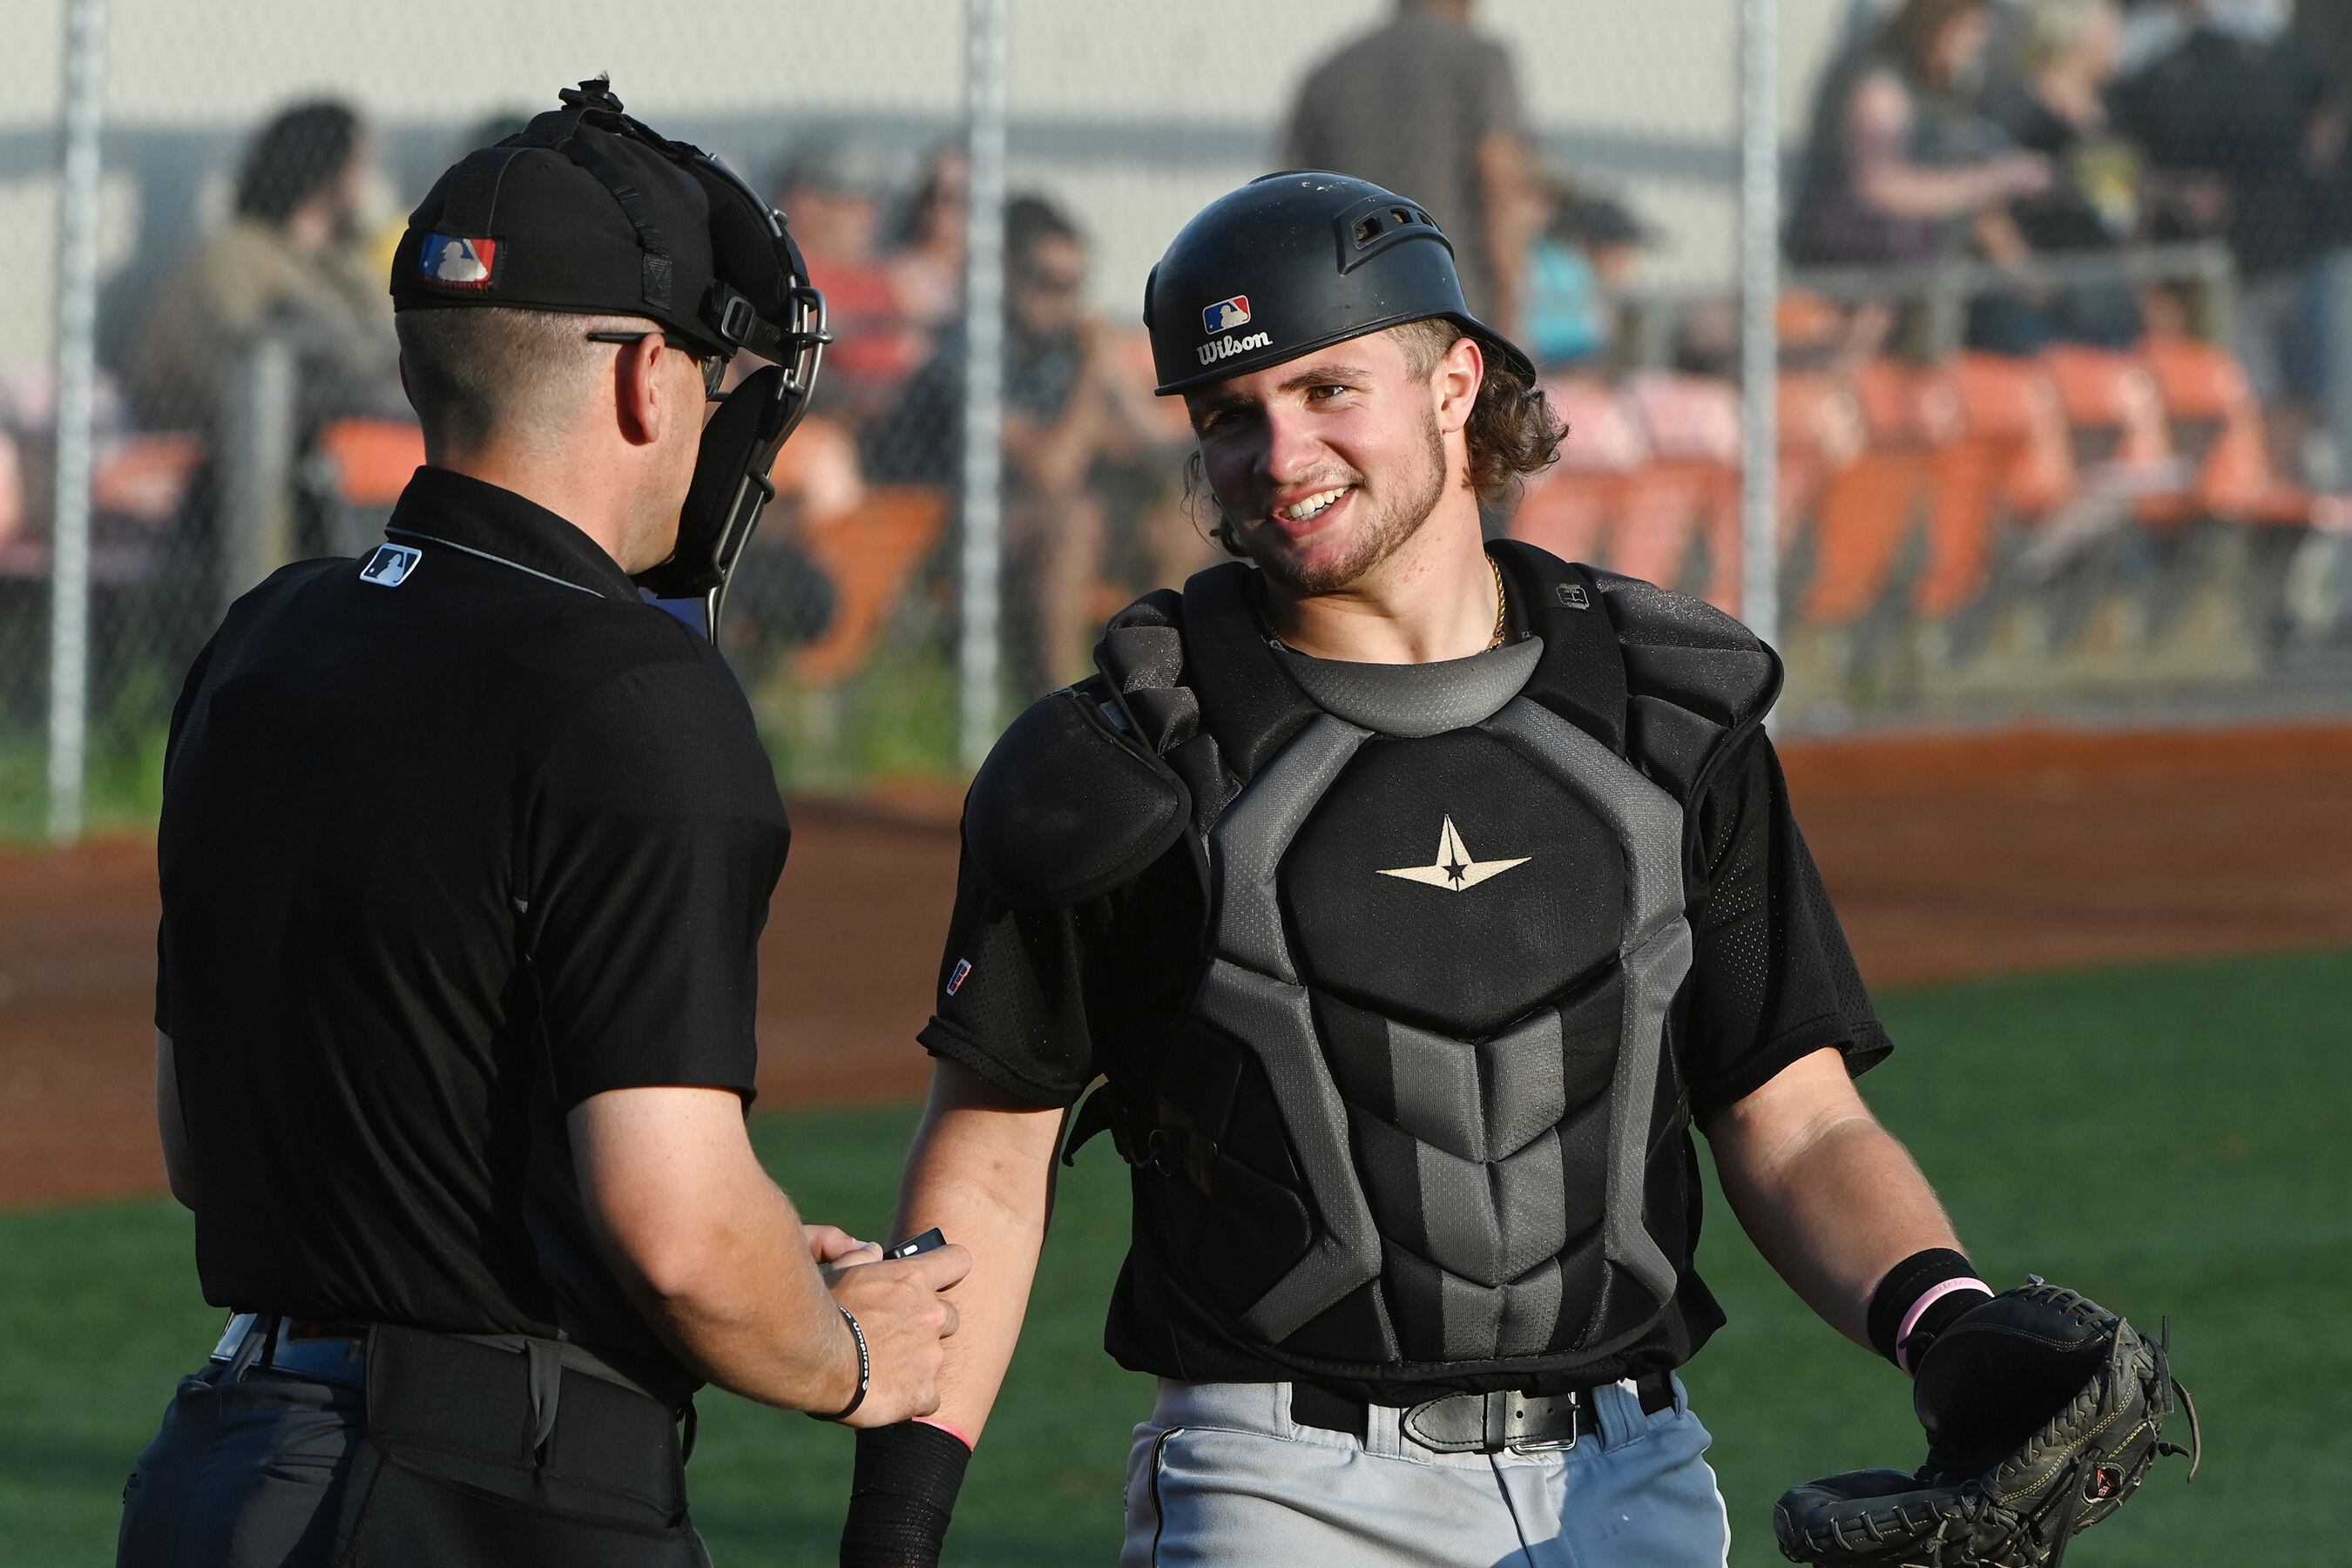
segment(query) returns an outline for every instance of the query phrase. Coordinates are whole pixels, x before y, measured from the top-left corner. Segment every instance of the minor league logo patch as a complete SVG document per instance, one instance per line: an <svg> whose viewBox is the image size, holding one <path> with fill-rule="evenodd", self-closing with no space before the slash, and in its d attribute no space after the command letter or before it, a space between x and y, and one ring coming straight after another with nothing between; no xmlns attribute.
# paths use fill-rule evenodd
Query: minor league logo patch
<svg viewBox="0 0 2352 1568"><path fill-rule="evenodd" d="M420 254L420 270L426 280L439 286L487 290L493 280L499 242L489 238L459 237L435 233L426 235Z"/></svg>
<svg viewBox="0 0 2352 1568"><path fill-rule="evenodd" d="M1214 336L1248 322L1252 318L1247 296L1235 296L1206 307L1202 312L1203 331L1210 336Z"/></svg>
<svg viewBox="0 0 2352 1568"><path fill-rule="evenodd" d="M421 561L421 551L392 542L378 546L361 571L361 580L373 585L393 588L402 585Z"/></svg>

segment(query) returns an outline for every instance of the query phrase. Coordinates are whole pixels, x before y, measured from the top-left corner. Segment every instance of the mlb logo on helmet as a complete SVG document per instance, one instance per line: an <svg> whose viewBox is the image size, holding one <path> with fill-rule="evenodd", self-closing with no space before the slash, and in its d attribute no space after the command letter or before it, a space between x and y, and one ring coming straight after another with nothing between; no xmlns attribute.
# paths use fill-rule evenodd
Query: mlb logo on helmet
<svg viewBox="0 0 2352 1568"><path fill-rule="evenodd" d="M1202 312L1203 332L1213 336L1249 321L1252 318L1247 296L1235 296L1204 308Z"/></svg>
<svg viewBox="0 0 2352 1568"><path fill-rule="evenodd" d="M420 254L420 270L427 281L445 287L487 289L492 282L499 244L495 239L468 237L435 233L426 235Z"/></svg>

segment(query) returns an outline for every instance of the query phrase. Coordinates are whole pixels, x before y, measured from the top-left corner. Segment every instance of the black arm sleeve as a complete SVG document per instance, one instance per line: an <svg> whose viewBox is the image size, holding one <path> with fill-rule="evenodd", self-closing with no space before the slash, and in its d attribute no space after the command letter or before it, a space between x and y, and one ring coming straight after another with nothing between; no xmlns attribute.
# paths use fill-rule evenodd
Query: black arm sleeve
<svg viewBox="0 0 2352 1568"><path fill-rule="evenodd" d="M1855 1075L1884 1059L1893 1047L1877 1019L1817 868L1790 811L1785 779L1769 741L1759 733L1748 742L1699 805L1697 825L1706 871L1691 914L1695 946L1685 1057L1695 1119L1702 1119L1754 1091L1794 1061L1821 1048L1837 1047Z"/></svg>
<svg viewBox="0 0 2352 1568"><path fill-rule="evenodd" d="M1097 1072L1086 995L1087 931L1104 915L1104 899L1062 910L1015 910L995 892L976 868L967 847L961 858L955 907L940 966L934 1015L917 1038L933 1055L956 1061L1015 1097L1046 1108L1075 1102Z"/></svg>
<svg viewBox="0 0 2352 1568"><path fill-rule="evenodd" d="M773 776L739 688L714 656L638 667L603 685L564 728L541 767L517 883L526 890L525 931L557 1099L564 1109L610 1089L669 1085L731 1088L749 1100L754 1091L757 942L787 850L789 832Z"/></svg>

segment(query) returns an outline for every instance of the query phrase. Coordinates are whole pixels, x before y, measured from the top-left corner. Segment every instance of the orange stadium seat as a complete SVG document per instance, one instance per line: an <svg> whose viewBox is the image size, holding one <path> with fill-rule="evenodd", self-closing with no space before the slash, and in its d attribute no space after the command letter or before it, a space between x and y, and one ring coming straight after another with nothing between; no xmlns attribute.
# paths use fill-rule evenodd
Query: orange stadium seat
<svg viewBox="0 0 2352 1568"><path fill-rule="evenodd" d="M2197 467L2194 486L2179 500L2174 510L2252 522L2300 526L2309 521L2312 509L2309 495L2280 479L2271 467L2261 409L2242 368L2225 348L2192 338L2152 338L2143 348L2142 362L2152 377L2179 452Z"/></svg>
<svg viewBox="0 0 2352 1568"><path fill-rule="evenodd" d="M1977 602L1990 584L1999 539L2010 520L2038 520L2072 497L2076 488L2072 449L2054 386L2032 360L1968 353L1928 374L1925 385L1937 427L1929 433L1923 563L1912 588L1912 607L1923 619L1942 620Z"/></svg>
<svg viewBox="0 0 2352 1568"><path fill-rule="evenodd" d="M1857 371L1852 388L1868 443L1850 462L1828 474L1811 512L1812 572L1799 599L1801 616L1814 626L1845 626L1864 616L1885 595L1916 519L1930 479L1929 455L1933 446L1950 439L1958 420L1951 398L1935 381L1892 359L1869 361Z"/></svg>
<svg viewBox="0 0 2352 1568"><path fill-rule="evenodd" d="M1613 544L1616 569L1664 585L1688 588L1727 610L1737 610L1738 589L1741 422L1738 387L1721 379L1666 373L1637 374L1627 384L1624 395L1646 435L1653 458L1630 474ZM1703 542L1706 552L1706 580L1694 583L1693 554Z"/></svg>
<svg viewBox="0 0 2352 1568"><path fill-rule="evenodd" d="M159 432L124 436L101 442L92 479L92 502L97 510L153 526L169 522L180 514L189 487L205 457L202 441L192 433Z"/></svg>
<svg viewBox="0 0 2352 1568"><path fill-rule="evenodd" d="M383 509L393 506L425 458L421 429L412 422L367 418L347 418L327 425L320 433L314 445L333 476L335 498L350 507Z"/></svg>
<svg viewBox="0 0 2352 1568"><path fill-rule="evenodd" d="M2035 361L1987 353L1963 353L1951 367L1951 384L1958 398L1962 428L1972 437L1993 443L2000 454L2000 495L2004 505L2024 520L2041 520L2073 499L2080 488L2080 479L2059 394L2045 369Z"/></svg>
<svg viewBox="0 0 2352 1568"><path fill-rule="evenodd" d="M1612 521L1622 500L1627 478L1647 457L1647 447L1638 425L1612 387L1593 378L1570 377L1546 381L1543 390L1568 429L1557 462L1530 484L1511 518L1510 533L1565 559L1604 565Z"/></svg>
<svg viewBox="0 0 2352 1568"><path fill-rule="evenodd" d="M945 530L950 501L946 492L928 486L899 485L870 488L856 510L823 521L805 518L799 536L808 552L832 581L836 595L834 617L823 635L799 650L793 664L800 679L813 686L835 683L865 666L908 580Z"/></svg>
<svg viewBox="0 0 2352 1568"><path fill-rule="evenodd" d="M2127 353L2077 345L2053 345L2042 351L2037 359L2050 377L2072 437L2078 466L2085 471L2102 466L2121 471L2126 484L2153 493L2164 488L2166 469L2174 455L2155 380L2145 366Z"/></svg>

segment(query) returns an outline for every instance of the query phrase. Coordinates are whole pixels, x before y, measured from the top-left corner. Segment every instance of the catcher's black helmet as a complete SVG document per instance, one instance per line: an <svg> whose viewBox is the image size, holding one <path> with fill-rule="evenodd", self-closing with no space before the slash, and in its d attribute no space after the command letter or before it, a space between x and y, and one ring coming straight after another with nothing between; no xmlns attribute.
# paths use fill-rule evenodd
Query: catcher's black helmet
<svg viewBox="0 0 2352 1568"><path fill-rule="evenodd" d="M1160 395L1173 395L1293 359L1332 343L1422 318L1447 317L1531 378L1533 369L1524 353L1475 319L1465 305L1449 240L1419 204L1363 180L1318 170L1267 174L1210 204L1180 232L1147 281L1144 320L1150 337Z"/></svg>

